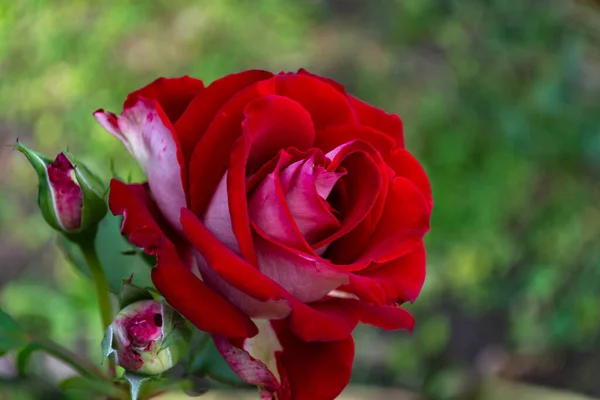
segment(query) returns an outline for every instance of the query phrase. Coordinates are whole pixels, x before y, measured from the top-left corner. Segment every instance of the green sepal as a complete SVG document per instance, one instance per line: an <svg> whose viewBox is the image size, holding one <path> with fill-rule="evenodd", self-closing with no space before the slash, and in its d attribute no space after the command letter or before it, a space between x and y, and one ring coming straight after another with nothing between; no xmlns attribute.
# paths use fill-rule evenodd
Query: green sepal
<svg viewBox="0 0 600 400"><path fill-rule="evenodd" d="M102 363L116 351L113 346L114 335L113 328L112 324L107 327L105 331L102 341L101 340L102 356L101 361Z"/></svg>
<svg viewBox="0 0 600 400"><path fill-rule="evenodd" d="M38 176L38 205L45 220L53 229L63 232L64 231L62 226L58 219L56 212L48 175L47 168L53 161L45 156L26 147L20 142L18 140L14 148L24 154L27 159L34 169Z"/></svg>
<svg viewBox="0 0 600 400"><path fill-rule="evenodd" d="M147 290L133 284L133 274L127 279L123 280L121 290L119 296L119 309L122 309L133 303L144 300L153 300L154 298L151 292Z"/></svg>
<svg viewBox="0 0 600 400"><path fill-rule="evenodd" d="M128 382L130 386L130 394L131 400L138 400L141 392L144 390L144 386L149 383L153 381L158 381L161 379L157 376L153 376L143 375L133 373L126 371L122 378Z"/></svg>
<svg viewBox="0 0 600 400"><path fill-rule="evenodd" d="M190 345L191 331L185 321L184 318L169 306L165 305L163 308L163 313L165 314L164 337L159 352L168 349L171 353L171 358L175 360L180 360L188 352Z"/></svg>
<svg viewBox="0 0 600 400"><path fill-rule="evenodd" d="M83 197L83 203L81 225L80 231L85 231L88 227L95 226L106 215L108 208L104 199L107 191L100 178L91 172L88 168L69 152L64 152L74 168L75 177L82 191Z"/></svg>

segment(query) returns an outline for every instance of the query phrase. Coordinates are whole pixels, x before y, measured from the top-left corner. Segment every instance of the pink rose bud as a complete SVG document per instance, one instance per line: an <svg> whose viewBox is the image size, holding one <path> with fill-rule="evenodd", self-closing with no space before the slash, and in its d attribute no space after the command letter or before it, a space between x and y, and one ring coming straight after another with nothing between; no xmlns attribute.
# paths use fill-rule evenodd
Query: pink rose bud
<svg viewBox="0 0 600 400"><path fill-rule="evenodd" d="M154 375L162 373L173 366L179 359L182 352L179 347L185 342L186 327L184 321L172 308L165 304L154 300L142 300L131 304L122 309L117 315L113 323L107 330L103 344L105 356L111 355L116 363L128 371L145 375Z"/></svg>
<svg viewBox="0 0 600 400"><path fill-rule="evenodd" d="M54 161L17 143L15 148L23 153L37 172L39 180L38 203L43 216L47 223L55 229L71 237L87 233L94 230L107 211L107 207L103 198L104 187L100 179L93 174L70 154L59 153Z"/></svg>
<svg viewBox="0 0 600 400"><path fill-rule="evenodd" d="M58 221L65 231L70 231L80 229L83 204L83 194L73 175L74 167L64 153L59 153L54 162L47 167L48 179L54 195L53 198Z"/></svg>

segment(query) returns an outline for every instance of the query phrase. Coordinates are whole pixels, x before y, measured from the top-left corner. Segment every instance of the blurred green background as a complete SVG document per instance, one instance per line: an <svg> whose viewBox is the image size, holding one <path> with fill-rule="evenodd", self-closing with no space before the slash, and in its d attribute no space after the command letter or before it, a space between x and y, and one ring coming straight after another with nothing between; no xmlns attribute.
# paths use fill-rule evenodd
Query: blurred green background
<svg viewBox="0 0 600 400"><path fill-rule="evenodd" d="M363 100L399 114L404 119L407 148L421 160L431 179L436 203L428 243L428 277L422 295L411 309L418 319L414 334L381 332L362 326L357 332L357 355L353 380L358 385L401 388L429 399L574 399L568 391L600 397L600 55L600 7L592 1L546 0L216 0L212 1L54 0L0 0L0 144L12 145L17 137L27 145L51 155L67 147L107 180L111 158L119 174L142 178L120 143L102 130L90 114L99 107L118 112L126 95L157 77L189 74L209 82L221 76L249 68L296 71L300 66L335 79ZM15 317L71 347L99 359L100 328L91 284L70 266L55 246L56 234L44 224L35 204L36 177L24 158L7 146L0 147L0 305ZM12 358L0 359L0 398L61 398L46 386L66 373L52 360L40 357L34 368L46 377L26 387L12 374ZM536 395L537 385L549 388Z"/></svg>

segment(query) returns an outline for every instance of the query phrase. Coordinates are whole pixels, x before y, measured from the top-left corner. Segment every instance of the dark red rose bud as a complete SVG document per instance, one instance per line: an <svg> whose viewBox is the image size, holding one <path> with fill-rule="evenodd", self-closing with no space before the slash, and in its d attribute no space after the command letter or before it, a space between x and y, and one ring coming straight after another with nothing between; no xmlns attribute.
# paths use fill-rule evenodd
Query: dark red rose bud
<svg viewBox="0 0 600 400"><path fill-rule="evenodd" d="M141 300L128 305L119 312L105 334L103 344L105 356L111 355L116 363L129 371L139 374L152 375L159 374L173 366L183 353L182 349L187 341L185 325L181 317L166 304L152 300Z"/></svg>
<svg viewBox="0 0 600 400"><path fill-rule="evenodd" d="M104 187L99 178L90 172L88 168L69 154L59 153L54 161L18 143L15 148L23 153L37 172L39 181L38 189L38 203L43 216L47 223L55 229L65 234L71 239L75 239L81 235L87 235L95 230L97 223L106 215L107 207L103 198Z"/></svg>

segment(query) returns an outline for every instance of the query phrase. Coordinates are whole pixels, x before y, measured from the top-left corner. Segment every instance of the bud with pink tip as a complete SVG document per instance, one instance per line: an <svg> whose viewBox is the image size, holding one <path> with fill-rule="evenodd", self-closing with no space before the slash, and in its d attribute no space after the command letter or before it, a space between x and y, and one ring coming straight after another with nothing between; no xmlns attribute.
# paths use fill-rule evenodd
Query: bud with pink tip
<svg viewBox="0 0 600 400"><path fill-rule="evenodd" d="M26 147L18 142L15 147L25 155L37 173L39 181L38 190L38 204L44 218L50 226L66 235L72 239L95 231L98 223L106 215L107 207L103 198L104 192L104 187L101 181L89 169L70 154L61 152L52 160Z"/></svg>
<svg viewBox="0 0 600 400"><path fill-rule="evenodd" d="M111 355L115 363L121 366L127 371L143 375L154 375L162 373L173 366L179 359L181 355L180 347L185 341L186 328L184 320L169 306L161 302L153 300L143 300L132 303L121 310L117 315L113 323L107 330L103 343L105 355Z"/></svg>

